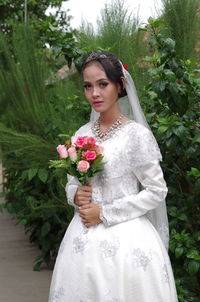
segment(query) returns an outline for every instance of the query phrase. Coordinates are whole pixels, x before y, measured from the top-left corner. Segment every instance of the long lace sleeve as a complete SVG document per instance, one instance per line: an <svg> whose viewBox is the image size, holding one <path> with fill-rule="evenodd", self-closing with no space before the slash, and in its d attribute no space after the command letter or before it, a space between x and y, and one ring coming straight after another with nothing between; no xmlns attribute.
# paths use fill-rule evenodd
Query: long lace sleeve
<svg viewBox="0 0 200 302"><path fill-rule="evenodd" d="M66 193L67 197L68 204L69 204L75 207L76 209L77 207L74 202L75 195L78 187L80 184L76 177L70 176L69 174L67 175L68 181L65 188Z"/></svg>
<svg viewBox="0 0 200 302"><path fill-rule="evenodd" d="M167 192L167 188L159 162L162 158L156 141L151 132L147 129L141 128L142 131L136 135L130 137L127 149L127 155L128 163L131 167L132 173L136 176L142 187L142 189L139 193L128 195L118 199L114 199L111 203L101 205L101 218L104 224L108 226L139 217L145 214L149 211L158 207L165 199Z"/></svg>

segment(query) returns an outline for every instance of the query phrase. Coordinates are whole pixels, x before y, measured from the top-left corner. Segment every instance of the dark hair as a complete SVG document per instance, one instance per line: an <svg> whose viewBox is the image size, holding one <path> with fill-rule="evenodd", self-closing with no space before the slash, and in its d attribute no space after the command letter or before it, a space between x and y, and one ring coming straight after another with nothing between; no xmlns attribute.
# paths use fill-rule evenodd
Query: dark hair
<svg viewBox="0 0 200 302"><path fill-rule="evenodd" d="M119 83L121 88L121 92L119 93L119 97L123 97L127 95L126 89L124 87L121 77L124 77L122 69L122 66L119 60L116 56L111 53L105 52L89 52L85 57L82 66L82 72L90 63L95 62L99 62L100 64L103 68L109 80L115 83Z"/></svg>

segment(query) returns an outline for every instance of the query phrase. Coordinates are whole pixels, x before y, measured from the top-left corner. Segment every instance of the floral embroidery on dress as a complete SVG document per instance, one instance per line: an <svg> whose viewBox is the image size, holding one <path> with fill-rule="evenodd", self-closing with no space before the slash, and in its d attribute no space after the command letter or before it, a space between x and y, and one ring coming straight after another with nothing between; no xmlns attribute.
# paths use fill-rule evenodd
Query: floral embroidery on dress
<svg viewBox="0 0 200 302"><path fill-rule="evenodd" d="M87 245L87 240L84 240L80 237L75 237L73 241L74 249L76 253L83 253L85 248L86 243Z"/></svg>
<svg viewBox="0 0 200 302"><path fill-rule="evenodd" d="M146 270L148 265L152 259L151 252L149 252L149 257L146 255L144 251L143 251L139 248L135 249L134 249L132 253L134 265L137 267L142 267L145 272Z"/></svg>
<svg viewBox="0 0 200 302"><path fill-rule="evenodd" d="M61 287L56 290L54 290L50 293L49 302L55 302L60 301L60 298L65 295L65 292L63 287Z"/></svg>
<svg viewBox="0 0 200 302"><path fill-rule="evenodd" d="M167 267L166 263L162 268L162 282L165 283L169 283L169 276L167 268Z"/></svg>
<svg viewBox="0 0 200 302"><path fill-rule="evenodd" d="M159 159L157 160L162 161L162 156L160 152L160 150L156 141L152 133L146 128L138 124L137 123L137 127L134 127L131 134L129 143L131 144L130 145L126 147L129 152L128 156L132 156L133 160L132 163L132 167L134 167L138 169L146 164L152 160ZM134 137L134 145L132 145L131 136ZM143 138L141 141L141 133ZM140 135L137 134L140 133ZM139 152L136 151L139 150ZM145 140L145 145L144 143Z"/></svg>
<svg viewBox="0 0 200 302"><path fill-rule="evenodd" d="M101 252L104 258L113 257L116 255L118 248L119 250L120 244L118 240L110 241L104 240L100 242L100 244Z"/></svg>

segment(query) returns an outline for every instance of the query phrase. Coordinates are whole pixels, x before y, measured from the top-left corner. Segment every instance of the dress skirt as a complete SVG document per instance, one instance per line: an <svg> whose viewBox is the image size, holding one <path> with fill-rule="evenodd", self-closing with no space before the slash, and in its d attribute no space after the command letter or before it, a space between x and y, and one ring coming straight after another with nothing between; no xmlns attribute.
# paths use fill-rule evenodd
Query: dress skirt
<svg viewBox="0 0 200 302"><path fill-rule="evenodd" d="M173 275L169 259L168 254L158 234L148 219L144 216L107 227L102 223L87 229L82 223L78 213L76 212L67 230L60 247L52 278L49 302L176 302L177 298Z"/></svg>

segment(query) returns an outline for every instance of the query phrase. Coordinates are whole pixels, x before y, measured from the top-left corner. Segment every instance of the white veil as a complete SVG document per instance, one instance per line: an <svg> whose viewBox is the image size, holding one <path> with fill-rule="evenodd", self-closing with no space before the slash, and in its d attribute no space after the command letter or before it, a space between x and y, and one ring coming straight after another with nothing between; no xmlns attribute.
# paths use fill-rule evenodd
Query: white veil
<svg viewBox="0 0 200 302"><path fill-rule="evenodd" d="M131 76L127 70L122 65L123 73L125 78L127 97L124 97L118 100L122 113L135 121L140 124L146 127L151 131L149 126L147 122L140 104L135 86ZM158 232L167 250L168 249L169 237L168 217L167 216L166 203L164 200L158 207L154 209L149 211L146 215ZM92 122L96 121L100 115L92 109L90 120Z"/></svg>

